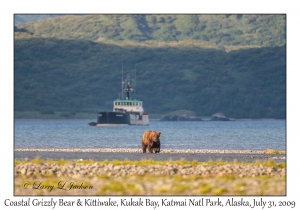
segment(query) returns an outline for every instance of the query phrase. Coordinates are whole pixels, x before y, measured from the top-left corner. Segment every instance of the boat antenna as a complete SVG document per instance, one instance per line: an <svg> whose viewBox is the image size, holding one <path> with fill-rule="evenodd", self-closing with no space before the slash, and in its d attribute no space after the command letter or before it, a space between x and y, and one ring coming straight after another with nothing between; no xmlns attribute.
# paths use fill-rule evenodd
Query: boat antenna
<svg viewBox="0 0 300 210"><path fill-rule="evenodd" d="M134 93L136 96L136 63L135 65L135 73L134 86Z"/></svg>
<svg viewBox="0 0 300 210"><path fill-rule="evenodd" d="M122 98L120 99L123 99L123 92L124 86L123 73L123 61L122 64L122 83L121 81L122 86L121 90L122 94Z"/></svg>
<svg viewBox="0 0 300 210"><path fill-rule="evenodd" d="M130 76L127 76L128 79L126 80L127 86L127 98L125 99L130 100L131 98L130 97L130 93L132 89L131 90L130 83Z"/></svg>

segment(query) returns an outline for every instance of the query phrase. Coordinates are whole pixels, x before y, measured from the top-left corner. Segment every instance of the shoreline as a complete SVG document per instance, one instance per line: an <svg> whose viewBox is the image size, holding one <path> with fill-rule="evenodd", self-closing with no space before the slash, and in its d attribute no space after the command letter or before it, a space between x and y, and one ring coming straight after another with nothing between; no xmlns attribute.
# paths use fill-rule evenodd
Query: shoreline
<svg viewBox="0 0 300 210"><path fill-rule="evenodd" d="M46 118L48 117L42 118L44 117L38 118L34 118L34 117L32 118L14 118L14 120L85 120L89 122L90 122L96 119L93 118ZM286 119L284 118L228 118L230 122L231 121L286 121ZM218 121L210 120L210 116L206 116L202 119L200 115L199 117L203 120L201 121L161 121L161 118L149 118L150 121L170 122L227 122L225 121Z"/></svg>
<svg viewBox="0 0 300 210"><path fill-rule="evenodd" d="M90 148L16 148L15 147L14 152L86 152L98 152L121 153L119 152L126 153L142 153L142 150L139 148L95 148L94 149ZM176 153L183 154L181 153L193 154L197 153L202 154L269 154L264 150L223 150L201 149L161 149L161 153Z"/></svg>
<svg viewBox="0 0 300 210"><path fill-rule="evenodd" d="M231 162L236 160L239 161L245 161L252 162L258 160L265 160L272 159L278 162L286 161L286 154L280 154L270 153L269 150L262 151L262 150L257 151L249 150L198 150L194 149L178 150L163 150L159 153L142 153L142 149L122 148L102 148L88 149L72 148L66 149L48 148L16 148L14 151L14 158L20 160L27 158L32 159L39 157L44 160L49 159L65 159L76 160L80 159L109 160L136 160L151 159L156 161L171 160L178 160L182 159L189 160L195 160L201 162L221 160ZM279 151L273 150L277 153Z"/></svg>

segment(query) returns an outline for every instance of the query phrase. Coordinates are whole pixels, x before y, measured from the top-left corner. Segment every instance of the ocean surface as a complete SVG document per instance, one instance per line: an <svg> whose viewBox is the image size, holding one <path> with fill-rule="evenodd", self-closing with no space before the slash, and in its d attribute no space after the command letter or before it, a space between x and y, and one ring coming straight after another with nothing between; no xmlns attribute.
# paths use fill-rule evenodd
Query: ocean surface
<svg viewBox="0 0 300 210"><path fill-rule="evenodd" d="M141 141L144 130L154 130L162 132L160 139L162 149L199 149L250 150L263 150L267 149L286 150L286 120L250 120L228 121L223 122L219 121L179 122L163 122L155 120L150 120L150 126L89 126L88 123L94 120L14 120L14 148L141 148Z"/></svg>

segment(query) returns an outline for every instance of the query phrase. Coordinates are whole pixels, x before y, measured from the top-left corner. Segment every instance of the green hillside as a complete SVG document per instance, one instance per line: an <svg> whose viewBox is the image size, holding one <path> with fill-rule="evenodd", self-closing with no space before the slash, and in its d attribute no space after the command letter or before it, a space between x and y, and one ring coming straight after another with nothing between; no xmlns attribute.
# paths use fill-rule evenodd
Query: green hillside
<svg viewBox="0 0 300 210"><path fill-rule="evenodd" d="M15 117L39 117L36 113L48 117L54 117L54 113L61 113L61 117L79 117L83 113L95 113L112 109L112 101L119 97L121 86L121 66L124 65L124 73L133 76L135 65L137 72L137 88L133 97L144 101L145 108L153 117L180 110L187 110L199 116L209 116L219 111L232 118L286 118L286 15L243 15L239 14L205 15L182 15L164 14L162 15L64 15L40 15L15 16L15 20L40 21L15 25L14 62L14 101Z"/></svg>
<svg viewBox="0 0 300 210"><path fill-rule="evenodd" d="M107 42L122 45L134 45L161 46L166 45L175 46L182 45L196 46L229 50L248 47L283 46L286 42L286 15L266 15L240 14L228 15L224 14L220 15L182 15L164 14L162 15L94 15L76 16L68 15L45 19L38 22L19 24L18 27L26 30L31 33L36 37L49 37L61 39L74 39L89 40L97 42Z"/></svg>
<svg viewBox="0 0 300 210"><path fill-rule="evenodd" d="M145 108L150 114L163 114L178 110L192 110L199 116L209 116L217 112L223 112L227 117L238 118L285 118L286 114L286 46L239 50L227 52L214 49L204 49L197 47L154 47L120 46L84 40L75 40L51 38L30 38L26 39L16 38L14 46L14 108L16 112L35 111L43 113L64 112L74 114L80 112L95 113L112 109L112 100L118 98L121 87L121 67L123 62L125 74L133 75L135 66L137 70L137 90L133 97L143 100Z"/></svg>

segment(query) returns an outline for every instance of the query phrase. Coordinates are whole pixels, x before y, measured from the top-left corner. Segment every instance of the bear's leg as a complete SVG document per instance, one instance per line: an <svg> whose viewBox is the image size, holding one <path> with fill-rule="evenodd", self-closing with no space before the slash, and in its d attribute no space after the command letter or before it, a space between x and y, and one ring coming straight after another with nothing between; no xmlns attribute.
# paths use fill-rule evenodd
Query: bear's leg
<svg viewBox="0 0 300 210"><path fill-rule="evenodd" d="M153 153L153 148L149 146L148 149L149 152L152 153Z"/></svg>
<svg viewBox="0 0 300 210"><path fill-rule="evenodd" d="M147 146L143 145L142 146L143 153L146 153Z"/></svg>

